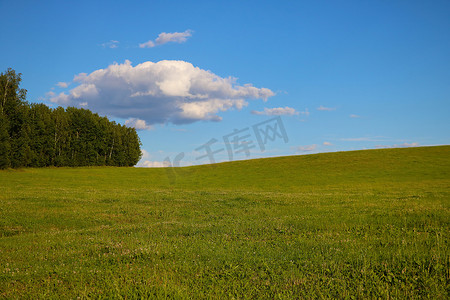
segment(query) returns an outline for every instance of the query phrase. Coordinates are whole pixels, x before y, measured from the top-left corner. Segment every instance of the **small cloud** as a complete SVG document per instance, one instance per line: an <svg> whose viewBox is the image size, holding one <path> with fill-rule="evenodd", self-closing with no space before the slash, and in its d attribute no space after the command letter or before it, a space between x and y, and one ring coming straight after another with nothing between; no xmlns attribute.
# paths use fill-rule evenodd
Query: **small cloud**
<svg viewBox="0 0 450 300"><path fill-rule="evenodd" d="M142 48L151 48L155 46L155 43L154 42L150 40L150 41L143 43L139 44L139 47Z"/></svg>
<svg viewBox="0 0 450 300"><path fill-rule="evenodd" d="M286 105L286 107L270 108L264 108L264 111L253 111L250 113L257 115L277 116L284 115L299 115L299 111L298 113L294 108L287 107Z"/></svg>
<svg viewBox="0 0 450 300"><path fill-rule="evenodd" d="M161 45L170 42L182 43L188 40L187 39L187 38L192 36L192 32L191 30L187 30L183 32L166 33L164 32L159 34L158 38L155 40L157 45Z"/></svg>
<svg viewBox="0 0 450 300"><path fill-rule="evenodd" d="M82 102L78 104L80 105L79 106L83 107L87 107L88 106L88 102Z"/></svg>
<svg viewBox="0 0 450 300"><path fill-rule="evenodd" d="M131 118L127 120L126 119L125 124L126 126L135 128L137 130L149 130L153 129L153 126L147 124L145 120L143 120L136 118Z"/></svg>
<svg viewBox="0 0 450 300"><path fill-rule="evenodd" d="M144 149L141 149L142 156L141 159L149 159L150 157L150 153Z"/></svg>
<svg viewBox="0 0 450 300"><path fill-rule="evenodd" d="M56 85L61 88L67 88L70 84L71 83L65 82L58 82Z"/></svg>
<svg viewBox="0 0 450 300"><path fill-rule="evenodd" d="M100 45L105 48L109 48L113 49L118 47L119 41L115 40L109 40L111 41L104 43Z"/></svg>
<svg viewBox="0 0 450 300"><path fill-rule="evenodd" d="M333 144L329 142L326 141L322 143L324 144L322 145L327 146L332 146Z"/></svg>
<svg viewBox="0 0 450 300"><path fill-rule="evenodd" d="M56 94L52 91L50 91L45 94L47 98L48 97L54 97Z"/></svg>
<svg viewBox="0 0 450 300"><path fill-rule="evenodd" d="M416 142L410 143L406 143L406 142L401 144L387 145L376 145L375 148L401 148L412 147L416 147L420 146L420 144Z"/></svg>
<svg viewBox="0 0 450 300"><path fill-rule="evenodd" d="M302 115L309 116L310 113L307 107L305 110L306 111L301 111L299 112L301 116Z"/></svg>
<svg viewBox="0 0 450 300"><path fill-rule="evenodd" d="M167 161L161 161L163 162L157 161L153 161L145 160L137 165L137 167L155 168L157 168L170 167L170 163Z"/></svg>
<svg viewBox="0 0 450 300"><path fill-rule="evenodd" d="M316 144L312 144L312 145L299 146L294 148L296 150L294 151L301 152L310 152L316 150L317 146Z"/></svg>
<svg viewBox="0 0 450 300"><path fill-rule="evenodd" d="M420 144L416 142L410 143L406 143L406 142L397 146L402 147L416 147L420 146Z"/></svg>
<svg viewBox="0 0 450 300"><path fill-rule="evenodd" d="M354 114L350 114L350 118L361 118L361 116Z"/></svg>
<svg viewBox="0 0 450 300"><path fill-rule="evenodd" d="M188 38L192 36L192 30L187 30L183 32L177 32L169 33L163 32L159 34L155 41L150 40L144 43L140 44L139 45L140 48L151 48L156 46L157 45L162 45L170 42L181 43L186 42Z"/></svg>
<svg viewBox="0 0 450 300"><path fill-rule="evenodd" d="M322 105L320 105L317 109L317 110L322 111L332 111L336 110L336 108L326 107L325 107Z"/></svg>
<svg viewBox="0 0 450 300"><path fill-rule="evenodd" d="M77 75L75 75L73 81L76 82L81 82L87 78L88 76L88 74L86 73L80 73Z"/></svg>

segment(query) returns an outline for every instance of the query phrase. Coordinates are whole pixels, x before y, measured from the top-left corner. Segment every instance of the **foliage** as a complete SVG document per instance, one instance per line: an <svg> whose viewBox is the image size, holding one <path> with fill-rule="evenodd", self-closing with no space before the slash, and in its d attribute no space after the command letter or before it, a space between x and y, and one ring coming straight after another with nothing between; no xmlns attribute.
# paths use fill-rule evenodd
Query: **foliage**
<svg viewBox="0 0 450 300"><path fill-rule="evenodd" d="M43 299L64 298L140 299L144 298L219 299L227 298L284 299L324 298L369 299L408 298L447 299L450 291L450 200L450 146L331 153L242 161L177 169L175 184L167 175L165 168L75 168L8 170L0 171L0 296L7 298Z"/></svg>
<svg viewBox="0 0 450 300"><path fill-rule="evenodd" d="M135 129L117 124L88 110L71 107L65 109L61 107L52 109L43 104L27 104L26 99L26 90L19 88L22 74L16 74L14 70L10 69L0 75L0 168L6 168L60 166L134 166L140 158L140 141Z"/></svg>

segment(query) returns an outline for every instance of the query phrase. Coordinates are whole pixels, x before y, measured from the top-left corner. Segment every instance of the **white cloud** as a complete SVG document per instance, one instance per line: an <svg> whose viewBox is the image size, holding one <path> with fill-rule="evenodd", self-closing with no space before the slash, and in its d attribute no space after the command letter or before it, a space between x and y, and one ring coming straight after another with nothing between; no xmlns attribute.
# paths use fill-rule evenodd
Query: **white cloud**
<svg viewBox="0 0 450 300"><path fill-rule="evenodd" d="M362 118L360 116L355 114L351 114L350 117L351 118Z"/></svg>
<svg viewBox="0 0 450 300"><path fill-rule="evenodd" d="M330 146L334 144L331 143L326 141L324 142L323 143L324 146Z"/></svg>
<svg viewBox="0 0 450 300"><path fill-rule="evenodd" d="M45 94L47 98L48 97L54 97L56 95L52 90L50 91Z"/></svg>
<svg viewBox="0 0 450 300"><path fill-rule="evenodd" d="M256 88L250 84L238 85L234 77L222 78L209 71L194 67L191 63L183 61L164 60L155 63L150 61L145 62L133 67L128 59L124 64L113 64L104 69L97 70L89 74L81 73L74 77L74 82L80 84L69 91L50 97L50 101L62 105L76 106L87 101L90 109L98 113L126 119L133 118L145 121L146 126L154 124L171 122L177 124L190 123L201 120L218 121L222 119L216 114L232 109L240 109L248 104L246 100L253 99L261 99L265 101L275 94L268 88Z"/></svg>
<svg viewBox="0 0 450 300"><path fill-rule="evenodd" d="M325 107L321 105L317 108L317 110L322 111L332 111L336 110L336 108L326 107Z"/></svg>
<svg viewBox="0 0 450 300"><path fill-rule="evenodd" d="M300 111L301 116L302 115L309 116L310 113L308 109L306 107L305 111Z"/></svg>
<svg viewBox="0 0 450 300"><path fill-rule="evenodd" d="M136 165L138 166L136 167L158 168L167 167L170 167L170 163L166 161L161 161L163 162L157 161L152 161L146 160L144 161L143 161Z"/></svg>
<svg viewBox="0 0 450 300"><path fill-rule="evenodd" d="M317 146L316 144L311 144L313 145L308 145L295 147L295 150L298 152L308 152L316 150Z"/></svg>
<svg viewBox="0 0 450 300"><path fill-rule="evenodd" d="M420 144L416 142L412 142L414 143L404 143L399 145L395 145L393 146L406 147L418 147Z"/></svg>
<svg viewBox="0 0 450 300"><path fill-rule="evenodd" d="M135 128L137 130L150 130L154 128L152 126L147 124L145 120L143 120L136 118L131 118L127 120L126 119L125 124L126 126Z"/></svg>
<svg viewBox="0 0 450 300"><path fill-rule="evenodd" d="M406 142L401 144L387 145L376 145L375 148L399 148L412 147L416 147L420 146L420 144L416 142L410 143L406 143Z"/></svg>
<svg viewBox="0 0 450 300"><path fill-rule="evenodd" d="M286 106L287 107L269 108L264 108L264 110L262 111L253 111L250 113L257 115L277 116L284 115L296 115L300 114L293 108L288 107ZM304 113L306 112L302 112L302 114Z"/></svg>
<svg viewBox="0 0 450 300"><path fill-rule="evenodd" d="M148 41L144 43L139 44L139 47L142 48L151 48L155 46L155 43L154 42L150 40L151 41Z"/></svg>
<svg viewBox="0 0 450 300"><path fill-rule="evenodd" d="M51 93L55 94L52 92L50 92L45 95L47 95L50 97L50 101L54 103L56 103L60 105L69 105L70 101L69 96L63 92L62 92L56 96L52 95L49 95ZM55 100L56 99L58 100Z"/></svg>
<svg viewBox="0 0 450 300"><path fill-rule="evenodd" d="M187 30L183 32L177 32L169 33L163 32L159 34L155 41L150 40L150 41L140 44L139 45L140 48L149 48L154 47L157 45L162 45L171 42L181 43L186 42L188 38L192 36L192 30Z"/></svg>
<svg viewBox="0 0 450 300"><path fill-rule="evenodd" d="M70 83L64 82L58 82L56 85L61 88L66 88L68 87Z"/></svg>
<svg viewBox="0 0 450 300"><path fill-rule="evenodd" d="M141 159L146 160L144 159L149 159L150 157L150 153L144 149L141 149L142 156Z"/></svg>
<svg viewBox="0 0 450 300"><path fill-rule="evenodd" d="M183 32L181 32L167 33L163 32L159 34L158 38L155 40L158 45L161 45L170 42L174 42L181 43L186 41L188 37L192 37L192 32L191 30L187 30Z"/></svg>
<svg viewBox="0 0 450 300"><path fill-rule="evenodd" d="M118 47L119 41L115 40L109 40L111 41L102 44L102 47L107 48L109 48L113 49Z"/></svg>

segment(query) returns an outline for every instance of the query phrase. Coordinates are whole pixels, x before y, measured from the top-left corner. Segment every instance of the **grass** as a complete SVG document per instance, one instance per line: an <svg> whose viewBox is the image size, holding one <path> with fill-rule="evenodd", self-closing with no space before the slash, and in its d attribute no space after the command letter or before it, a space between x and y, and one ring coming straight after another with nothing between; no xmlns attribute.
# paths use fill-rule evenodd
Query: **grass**
<svg viewBox="0 0 450 300"><path fill-rule="evenodd" d="M278 299L301 298L415 298L448 299L450 292L450 250L449 246L450 220L450 146L373 150L262 159L176 169L100 168L54 168L0 171L0 297L34 299L77 298L122 298L126 299L147 298L265 298Z"/></svg>

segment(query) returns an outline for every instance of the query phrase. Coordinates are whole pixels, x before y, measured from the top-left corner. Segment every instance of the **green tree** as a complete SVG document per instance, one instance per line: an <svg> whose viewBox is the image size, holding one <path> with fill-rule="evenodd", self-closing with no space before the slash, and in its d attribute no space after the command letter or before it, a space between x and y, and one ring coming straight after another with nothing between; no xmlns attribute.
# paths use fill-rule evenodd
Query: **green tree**
<svg viewBox="0 0 450 300"><path fill-rule="evenodd" d="M22 121L20 111L23 106L27 104L26 100L26 96L27 90L19 88L21 80L21 73L18 74L10 68L6 72L0 74L0 113L4 113L8 118L10 123L9 128L10 132L16 132L20 131L20 126Z"/></svg>
<svg viewBox="0 0 450 300"><path fill-rule="evenodd" d="M35 155L31 166L38 167L52 166L55 158L54 141L54 133L55 129L54 120L52 117L52 110L47 106L43 104L32 104L30 107L30 115L29 119L31 124L31 148Z"/></svg>
<svg viewBox="0 0 450 300"><path fill-rule="evenodd" d="M69 133L68 129L69 123L68 115L62 107L59 107L54 110L52 114L54 126L53 146L54 150L54 155L55 155L53 163L54 166L62 166L67 165L68 161L66 156L69 140Z"/></svg>
<svg viewBox="0 0 450 300"><path fill-rule="evenodd" d="M2 169L10 167L10 152L11 148L9 139L8 128L8 121L3 113L0 113L0 169Z"/></svg>

